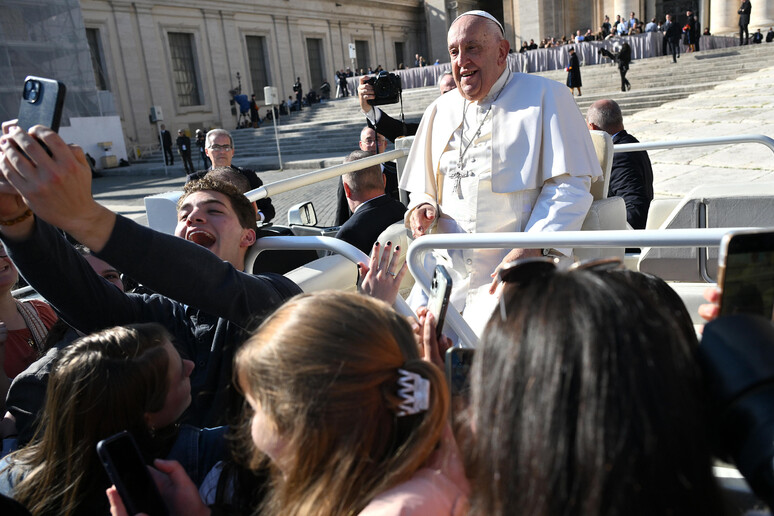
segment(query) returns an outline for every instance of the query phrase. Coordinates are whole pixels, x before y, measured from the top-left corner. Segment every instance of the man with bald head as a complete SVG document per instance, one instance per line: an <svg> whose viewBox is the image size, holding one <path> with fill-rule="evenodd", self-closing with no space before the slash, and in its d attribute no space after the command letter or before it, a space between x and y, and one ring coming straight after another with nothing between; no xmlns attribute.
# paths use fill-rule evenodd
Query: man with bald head
<svg viewBox="0 0 774 516"><path fill-rule="evenodd" d="M453 21L448 33L448 47L457 88L433 102L424 113L399 186L412 194L405 221L415 238L430 232L461 233L580 230L591 203L590 184L602 173L580 111L563 84L540 77L512 72L506 67L509 48L502 26L493 16L483 11L468 11ZM455 287L451 300L469 322L487 319L496 300L494 275L502 265L518 258L547 254L570 255L571 249L484 249L435 253L426 266L442 263L451 271ZM423 302L420 292L414 292L409 302L416 307Z"/></svg>
<svg viewBox="0 0 774 516"><path fill-rule="evenodd" d="M652 166L647 151L637 152L620 152L614 154L608 193L609 197L618 196L623 198L626 205L627 221L633 229L645 229L649 207L653 197L653 175ZM589 108L587 114L587 124L589 129L604 131L611 135L614 144L633 143L638 143L637 139L626 131L624 127L622 113L617 103L609 98L594 102Z"/></svg>

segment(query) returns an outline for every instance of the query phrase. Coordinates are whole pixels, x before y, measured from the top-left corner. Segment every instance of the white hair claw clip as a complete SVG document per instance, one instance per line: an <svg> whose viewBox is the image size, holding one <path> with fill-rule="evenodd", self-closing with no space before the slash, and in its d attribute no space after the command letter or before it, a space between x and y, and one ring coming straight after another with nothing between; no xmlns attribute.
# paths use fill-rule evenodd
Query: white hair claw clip
<svg viewBox="0 0 774 516"><path fill-rule="evenodd" d="M399 376L398 383L398 396L403 400L398 407L397 416L399 417L416 414L427 410L429 406L429 398L430 382L416 373L402 369L398 369Z"/></svg>

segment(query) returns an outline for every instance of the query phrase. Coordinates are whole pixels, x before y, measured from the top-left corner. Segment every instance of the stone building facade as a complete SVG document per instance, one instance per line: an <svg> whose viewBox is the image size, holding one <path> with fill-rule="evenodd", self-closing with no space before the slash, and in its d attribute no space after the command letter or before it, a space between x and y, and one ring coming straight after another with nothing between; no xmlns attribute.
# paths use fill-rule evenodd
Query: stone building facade
<svg viewBox="0 0 774 516"><path fill-rule="evenodd" d="M352 66L356 68L381 65L390 71L402 63L413 67L415 53L423 53L427 48L422 3L418 0L241 0L217 2L197 0L81 0L83 21L90 38L96 73L102 76L100 87L112 91L129 145L156 143L155 126L149 122L150 107L159 106L165 125L174 132L180 127L190 131L202 127L234 127L236 120L229 91L240 87L243 94L255 93L259 103L263 100L263 86L276 86L281 99L290 96L296 77L300 77L305 91L319 87L325 78L335 87L334 71ZM350 43L355 45L357 57L350 60Z"/></svg>
<svg viewBox="0 0 774 516"><path fill-rule="evenodd" d="M117 115L128 149L157 144L157 126L149 120L152 106L170 130L236 126L236 115L229 91L240 88L242 93L263 99L263 86L277 86L281 99L293 94L292 85L299 76L305 90L317 89L325 78L335 87L334 70L352 68L413 66L415 53L421 54L430 62L448 62L446 35L450 22L459 14L471 9L485 9L502 21L512 47L518 48L523 40L569 35L579 28L597 30L605 14L614 19L617 13L626 18L632 10L639 19L662 18L666 12L684 13L689 7L700 14L702 27L709 27L714 34L736 33L738 0L233 0L216 2L199 0L0 0L3 17L0 24L0 50L5 68L0 81L0 106L8 117L18 103L19 75L52 73L69 84L72 99L78 98L84 108L74 110L95 133L103 133L98 118ZM751 28L774 26L774 2L754 0ZM65 16L79 36L68 37L64 46L61 32L46 30L46 24L60 25ZM50 48L46 63L58 63L58 67L42 66L40 50ZM44 13L43 5L50 13L48 21L30 17L30 12ZM350 46L354 47L356 58L350 59ZM93 79L88 72L90 57Z"/></svg>

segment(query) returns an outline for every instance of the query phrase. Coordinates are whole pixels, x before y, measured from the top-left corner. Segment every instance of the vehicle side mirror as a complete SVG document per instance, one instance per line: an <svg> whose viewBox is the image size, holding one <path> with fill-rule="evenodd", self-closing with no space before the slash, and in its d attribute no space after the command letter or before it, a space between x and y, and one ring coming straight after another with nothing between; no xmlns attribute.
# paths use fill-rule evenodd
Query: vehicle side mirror
<svg viewBox="0 0 774 516"><path fill-rule="evenodd" d="M317 219L315 210L312 201L308 201L303 203L292 206L288 211L288 224L292 225L317 226Z"/></svg>

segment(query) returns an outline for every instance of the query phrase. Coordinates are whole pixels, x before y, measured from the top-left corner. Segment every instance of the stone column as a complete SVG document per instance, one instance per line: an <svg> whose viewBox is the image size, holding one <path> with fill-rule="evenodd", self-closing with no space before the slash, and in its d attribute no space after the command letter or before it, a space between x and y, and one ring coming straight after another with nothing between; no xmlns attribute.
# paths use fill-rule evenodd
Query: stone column
<svg viewBox="0 0 774 516"><path fill-rule="evenodd" d="M643 13L640 8L640 2L637 0L615 0L614 5L615 15L621 14L622 21L628 21L629 19L630 12L635 11L635 17L642 22ZM615 20L614 14L611 17L611 21Z"/></svg>
<svg viewBox="0 0 774 516"><path fill-rule="evenodd" d="M738 26L739 16L737 12L741 3L739 0L712 0L710 7L710 30L713 35L727 35L738 34L739 30ZM751 19L755 17L754 10ZM758 1L759 5L763 3Z"/></svg>
<svg viewBox="0 0 774 516"><path fill-rule="evenodd" d="M446 0L427 0L424 2L427 49L428 55L424 56L428 63L432 63L437 58L443 62L448 59L447 36L449 20L446 11ZM413 52L409 49L409 55L405 64L408 66L413 66L413 54L418 52Z"/></svg>
<svg viewBox="0 0 774 516"><path fill-rule="evenodd" d="M759 0L753 4L751 16L751 22L750 27L760 28L764 34L767 32L769 27L774 27L774 2L767 0L765 1Z"/></svg>

